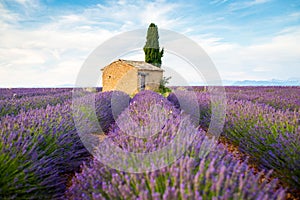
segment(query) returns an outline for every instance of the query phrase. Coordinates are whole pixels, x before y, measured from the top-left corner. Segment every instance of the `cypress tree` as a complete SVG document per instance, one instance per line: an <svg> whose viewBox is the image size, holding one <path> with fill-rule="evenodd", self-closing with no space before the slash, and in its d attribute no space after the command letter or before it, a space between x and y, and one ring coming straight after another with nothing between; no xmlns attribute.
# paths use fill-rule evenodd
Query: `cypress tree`
<svg viewBox="0 0 300 200"><path fill-rule="evenodd" d="M147 32L146 43L143 49L145 54L145 62L152 64L158 67L161 67L161 58L163 57L164 49L160 50L159 44L159 40L158 30L157 26L153 23L151 23L148 28Z"/></svg>

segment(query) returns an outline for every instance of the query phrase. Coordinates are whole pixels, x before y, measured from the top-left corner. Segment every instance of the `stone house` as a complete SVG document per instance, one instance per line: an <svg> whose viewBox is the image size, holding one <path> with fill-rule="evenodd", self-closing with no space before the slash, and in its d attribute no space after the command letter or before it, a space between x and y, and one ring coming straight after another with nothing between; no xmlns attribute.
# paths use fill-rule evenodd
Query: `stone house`
<svg viewBox="0 0 300 200"><path fill-rule="evenodd" d="M119 90L131 95L143 90L154 90L158 89L161 81L163 77L164 70L153 65L143 61L139 61L123 60L119 59L119 60L113 62L107 66L101 69L102 73L102 79L103 87L102 91Z"/></svg>

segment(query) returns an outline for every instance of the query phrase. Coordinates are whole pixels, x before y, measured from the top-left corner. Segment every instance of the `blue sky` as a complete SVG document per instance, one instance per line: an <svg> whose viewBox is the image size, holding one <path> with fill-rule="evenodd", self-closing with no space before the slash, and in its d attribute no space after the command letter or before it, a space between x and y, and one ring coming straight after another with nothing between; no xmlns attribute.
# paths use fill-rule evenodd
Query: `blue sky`
<svg viewBox="0 0 300 200"><path fill-rule="evenodd" d="M171 30L183 34L197 42L207 53L213 61L223 80L262 80L300 78L300 0L246 0L242 1L222 0L166 1L162 0L150 1L113 0L109 1L84 0L0 0L0 87L51 87L61 85L74 85L81 66L90 53L104 41L120 33L140 28L147 28L150 22L156 23L159 28ZM144 57L140 54L135 57L141 61ZM168 63L169 59L165 58L163 62Z"/></svg>

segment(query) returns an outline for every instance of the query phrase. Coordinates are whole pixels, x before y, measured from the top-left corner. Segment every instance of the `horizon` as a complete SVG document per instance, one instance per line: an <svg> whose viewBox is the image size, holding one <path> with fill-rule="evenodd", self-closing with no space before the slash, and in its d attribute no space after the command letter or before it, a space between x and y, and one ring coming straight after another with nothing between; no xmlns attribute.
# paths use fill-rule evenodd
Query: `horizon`
<svg viewBox="0 0 300 200"><path fill-rule="evenodd" d="M260 81L250 80L236 81L224 80L222 81L222 85L209 85L205 84L191 83L188 85L175 85L167 84L168 87L195 87L193 86L200 87L206 87L204 86L211 87L216 87L220 86L229 87L300 87L300 80L280 80L274 79L272 80L258 80ZM70 84L65 84L65 85L45 86L40 86L34 85L30 87L23 86L9 87L1 87L0 85L0 89L5 89L22 88L26 89L27 88L74 88L89 88L89 86L78 86ZM93 88L102 88L102 85L98 85L100 86L90 87Z"/></svg>
<svg viewBox="0 0 300 200"><path fill-rule="evenodd" d="M1 55L0 60L1 88L57 87L64 85L75 85L76 78L82 65L93 50L106 40L124 32L137 29L147 29L151 21L158 26L158 30L163 29L175 31L195 41L205 51L215 64L224 85L242 82L273 82L279 81L283 84L294 81L295 86L300 86L300 49L299 45L300 41L300 2L291 0L286 1L274 0L256 0L234 1L230 0L192 1L167 1L163 0L136 2L130 0L104 1L89 0L85 1L31 0L0 0L0 8L1 12L0 21L0 47ZM182 69L184 65L167 53L162 62L171 67ZM134 54L123 56L132 59L143 60L143 52L139 51ZM193 76L191 72L186 72L188 76ZM189 82L190 85L196 82ZM163 47L162 42L159 47Z"/></svg>

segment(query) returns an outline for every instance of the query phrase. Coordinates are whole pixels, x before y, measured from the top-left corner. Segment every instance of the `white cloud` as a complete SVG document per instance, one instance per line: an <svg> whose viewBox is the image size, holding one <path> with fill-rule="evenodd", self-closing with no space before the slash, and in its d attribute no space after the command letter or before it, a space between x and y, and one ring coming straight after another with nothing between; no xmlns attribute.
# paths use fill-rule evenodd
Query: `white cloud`
<svg viewBox="0 0 300 200"><path fill-rule="evenodd" d="M36 8L40 7L40 1L38 0L10 0L13 1L25 7L26 8Z"/></svg>
<svg viewBox="0 0 300 200"><path fill-rule="evenodd" d="M253 5L262 4L272 1L270 0L254 0L246 3L249 5Z"/></svg>
<svg viewBox="0 0 300 200"><path fill-rule="evenodd" d="M294 12L288 15L293 18L298 19L300 18L300 12Z"/></svg>
<svg viewBox="0 0 300 200"><path fill-rule="evenodd" d="M220 41L209 44L204 48L208 53L217 67L223 79L240 80L251 79L255 80L264 79L270 79L274 78L281 79L287 79L291 77L300 77L300 72L299 68L300 64L300 48L298 44L300 43L300 27L283 31L282 31L276 36L266 41L246 46L242 46L237 44L227 44Z"/></svg>
<svg viewBox="0 0 300 200"><path fill-rule="evenodd" d="M5 70L5 73L1 71L1 77L0 86L6 85L11 82L12 86L22 86L26 81L26 85L30 85L35 86L40 84L42 86L48 86L52 84L52 86L60 85L68 83L74 83L75 81L78 70L88 55L94 49L106 39L110 37L112 33L100 30L93 32L67 32L59 30L48 31L42 30L28 31L12 30L2 37L0 37L0 43L4 45L0 49L0 69ZM9 74L14 74L13 76L9 76ZM14 41L10 43L9 41Z"/></svg>
<svg viewBox="0 0 300 200"><path fill-rule="evenodd" d="M267 3L271 2L273 0L252 0L250 1L242 1L231 3L229 6L229 10L231 11L235 11L251 7Z"/></svg>
<svg viewBox="0 0 300 200"><path fill-rule="evenodd" d="M223 79L235 80L254 79L252 80L277 78L284 79L291 77L300 77L300 46L300 27L287 28L278 33L278 35L266 41L257 40L256 44L252 44L247 46L227 41L223 38L210 34L204 35L194 34L198 31L198 26L186 26L186 19L177 19L175 14L182 5L175 3L169 3L162 1L146 2L142 1L131 5L125 0L121 0L116 3L110 3L106 6L102 5L91 7L76 13L70 13L53 17L52 21L35 28L21 28L10 23L13 21L17 22L21 19L19 15L8 10L0 3L0 77L0 87L12 87L21 86L25 87L38 86L54 86L68 84L74 84L79 70L84 61L96 47L109 38L121 32L141 28L146 28L150 22L154 22L161 28L175 30L188 35L204 49L212 59ZM267 3L267 0L254 1L248 1L247 6ZM30 6L30 0L16 0L21 5ZM193 71L185 74L185 78L197 82L193 77ZM176 63L170 59L164 58L167 65L176 67ZM131 58L141 58L144 54L132 55ZM298 13L292 13L291 17L298 17ZM221 3L225 0L215 0L215 3ZM37 0L31 6L40 5ZM210 26L220 27L220 24L214 24ZM210 28L203 25L203 29Z"/></svg>
<svg viewBox="0 0 300 200"><path fill-rule="evenodd" d="M130 30L138 28L143 28L147 26L152 22L159 24L159 28L168 28L180 24L177 20L177 18L172 17L183 5L176 3L170 3L163 1L153 1L149 2L145 1L128 1L120 1L121 3L116 3L112 1L106 6L98 4L98 8L91 8L86 10L84 14L88 16L91 19L96 19L101 22L106 21L108 18L110 22L115 22L115 25L121 25L121 31ZM124 2L126 2L126 6L123 6Z"/></svg>
<svg viewBox="0 0 300 200"><path fill-rule="evenodd" d="M17 14L13 13L12 13L4 7L2 3L0 1L0 14L1 12L0 19L0 30L4 30L8 28L9 28L10 24L10 22L13 22L18 20L19 19Z"/></svg>
<svg viewBox="0 0 300 200"><path fill-rule="evenodd" d="M223 4L229 1L227 0L214 0L210 1L210 4L219 5Z"/></svg>
<svg viewBox="0 0 300 200"><path fill-rule="evenodd" d="M0 53L3 57L1 62L8 63L12 66L18 66L21 70L21 66L25 66L30 64L34 65L35 64L44 64L46 60L47 55L46 55L42 52L31 49L9 48L11 49L0 49Z"/></svg>
<svg viewBox="0 0 300 200"><path fill-rule="evenodd" d="M230 42L224 42L222 38L215 37L211 35L191 35L191 39L195 40L207 53L212 54L218 54L224 52L233 50L237 48L238 46L238 44L228 43Z"/></svg>
<svg viewBox="0 0 300 200"><path fill-rule="evenodd" d="M270 68L266 67L265 67L260 66L256 67L251 71L256 72L269 72L272 70Z"/></svg>
<svg viewBox="0 0 300 200"><path fill-rule="evenodd" d="M175 5L162 2L151 2L129 6L122 6L122 0L118 4L114 4L106 6L98 6L86 9L79 13L53 16L53 20L39 27L28 29L26 27L21 29L8 23L10 20L20 21L20 16L6 9L0 3L0 10L4 13L0 18L0 22L6 25L0 33L0 72L1 76L0 83L0 87L39 86L54 86L75 83L76 77L79 70L84 61L95 48L107 39L123 31L137 28L146 27L150 21L154 20L163 26L170 24L174 19L169 19L168 15ZM22 6L30 6L34 7L39 5L39 1L14 0Z"/></svg>

